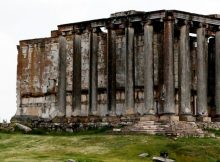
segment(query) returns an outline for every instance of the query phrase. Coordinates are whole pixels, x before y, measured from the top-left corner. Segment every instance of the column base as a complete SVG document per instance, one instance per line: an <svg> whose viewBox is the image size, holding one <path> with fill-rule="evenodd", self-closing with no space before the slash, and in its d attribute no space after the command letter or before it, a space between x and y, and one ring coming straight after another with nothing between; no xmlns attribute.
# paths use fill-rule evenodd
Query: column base
<svg viewBox="0 0 220 162"><path fill-rule="evenodd" d="M125 115L131 115L135 114L134 111L134 109L132 108L128 108L130 109L127 109L125 113L127 114Z"/></svg>
<svg viewBox="0 0 220 162"><path fill-rule="evenodd" d="M140 117L140 121L158 121L158 117L156 115L152 114L146 114L148 115L143 115L145 116Z"/></svg>
<svg viewBox="0 0 220 162"><path fill-rule="evenodd" d="M98 116L99 115L98 112L99 111L93 110L90 112L89 111L89 115L94 116Z"/></svg>
<svg viewBox="0 0 220 162"><path fill-rule="evenodd" d="M196 121L205 122L211 122L211 117L204 116L200 116L196 118Z"/></svg>
<svg viewBox="0 0 220 162"><path fill-rule="evenodd" d="M196 118L191 115L180 115L179 119L180 117L180 121L182 121L195 122L196 120Z"/></svg>
<svg viewBox="0 0 220 162"><path fill-rule="evenodd" d="M80 110L76 110L72 112L72 116L81 116L81 111Z"/></svg>
<svg viewBox="0 0 220 162"><path fill-rule="evenodd" d="M165 114L159 117L161 118L158 120L163 121L179 121L179 116L175 115Z"/></svg>

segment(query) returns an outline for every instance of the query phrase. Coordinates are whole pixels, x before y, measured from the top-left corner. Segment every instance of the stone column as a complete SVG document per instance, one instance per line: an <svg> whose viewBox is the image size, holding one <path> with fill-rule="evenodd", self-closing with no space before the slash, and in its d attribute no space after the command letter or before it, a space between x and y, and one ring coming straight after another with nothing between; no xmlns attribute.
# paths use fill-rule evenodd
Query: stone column
<svg viewBox="0 0 220 162"><path fill-rule="evenodd" d="M66 37L60 36L58 41L59 43L59 69L58 92L58 116L65 116L66 114L66 47L67 43L65 38Z"/></svg>
<svg viewBox="0 0 220 162"><path fill-rule="evenodd" d="M174 20L169 16L168 18L164 20L164 38L163 42L164 62L164 95L165 99L164 108L164 115L175 115L176 110L175 112L174 92L174 49L173 45L174 41Z"/></svg>
<svg viewBox="0 0 220 162"><path fill-rule="evenodd" d="M111 115L115 115L116 113L116 59L115 42L115 35L116 37L115 30L111 28L113 27L109 27L108 29L107 38L107 62L108 84L107 90L108 100L108 110Z"/></svg>
<svg viewBox="0 0 220 162"><path fill-rule="evenodd" d="M97 59L98 45L98 41L97 30L98 29L94 28L91 33L90 42L90 77L89 96L90 105L89 106L89 113L92 115L97 115L97 76Z"/></svg>
<svg viewBox="0 0 220 162"><path fill-rule="evenodd" d="M220 117L220 31L217 31L215 37L215 98L216 112L216 116L219 117Z"/></svg>
<svg viewBox="0 0 220 162"><path fill-rule="evenodd" d="M194 121L194 119L192 116L191 103L191 69L190 52L189 47L190 49L189 42L189 27L187 23L188 22L184 22L183 26L181 26L180 31L180 55L179 64L180 82L180 110L181 120L192 121Z"/></svg>
<svg viewBox="0 0 220 162"><path fill-rule="evenodd" d="M79 30L78 32L74 33L74 40L73 45L74 43L73 50L73 83L72 102L74 115L77 116L81 114L81 36Z"/></svg>
<svg viewBox="0 0 220 162"><path fill-rule="evenodd" d="M133 70L134 64L134 29L133 27L129 25L129 26L125 28L126 44L126 51L125 76L125 102L126 114L134 114L134 78L134 68Z"/></svg>
<svg viewBox="0 0 220 162"><path fill-rule="evenodd" d="M201 26L197 29L197 69L197 110L198 120L206 120L205 116L206 117L208 116L207 95L207 56L207 41L205 35L206 30L205 27Z"/></svg>
<svg viewBox="0 0 220 162"><path fill-rule="evenodd" d="M154 103L154 92L153 73L153 28L152 24L149 23L151 22L147 22L144 26L144 102L145 104L146 114L150 115L154 115L155 114Z"/></svg>

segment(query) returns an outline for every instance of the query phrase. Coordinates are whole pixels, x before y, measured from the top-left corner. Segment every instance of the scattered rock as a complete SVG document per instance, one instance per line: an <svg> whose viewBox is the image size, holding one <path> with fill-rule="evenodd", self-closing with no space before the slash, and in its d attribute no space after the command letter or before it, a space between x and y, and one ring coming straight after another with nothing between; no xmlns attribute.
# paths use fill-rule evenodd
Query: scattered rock
<svg viewBox="0 0 220 162"><path fill-rule="evenodd" d="M151 159L155 162L174 162L176 161L171 159L160 157L154 157Z"/></svg>
<svg viewBox="0 0 220 162"><path fill-rule="evenodd" d="M69 159L65 162L76 162L76 160L70 159Z"/></svg>
<svg viewBox="0 0 220 162"><path fill-rule="evenodd" d="M68 159L67 162L77 162L77 161L72 159Z"/></svg>
<svg viewBox="0 0 220 162"><path fill-rule="evenodd" d="M26 126L19 123L15 123L15 126L18 126L16 127L23 131L27 133L28 132L32 131L32 129L31 128Z"/></svg>
<svg viewBox="0 0 220 162"><path fill-rule="evenodd" d="M150 155L147 153L142 153L137 156L141 157L145 158L143 157L148 157Z"/></svg>
<svg viewBox="0 0 220 162"><path fill-rule="evenodd" d="M113 128L113 132L121 132L121 129L117 128Z"/></svg>

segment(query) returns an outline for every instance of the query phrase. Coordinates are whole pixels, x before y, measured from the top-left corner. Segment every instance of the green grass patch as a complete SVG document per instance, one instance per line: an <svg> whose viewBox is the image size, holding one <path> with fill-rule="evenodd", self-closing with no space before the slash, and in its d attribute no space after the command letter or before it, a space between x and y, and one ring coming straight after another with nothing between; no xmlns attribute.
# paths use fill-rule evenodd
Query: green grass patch
<svg viewBox="0 0 220 162"><path fill-rule="evenodd" d="M90 134L64 135L66 134L58 135L41 135L19 134L0 133L0 161L14 161L18 162L20 161L24 162L33 161L31 162L40 161L65 161L69 159L73 159L79 162L151 162L152 156L157 156L164 151L169 153L169 157L176 160L178 162L215 162L220 161L220 139L216 138L180 138L176 140L163 136L135 135L110 135L110 134L90 132ZM137 155L145 152L148 153L149 157L142 158Z"/></svg>
<svg viewBox="0 0 220 162"><path fill-rule="evenodd" d="M220 137L220 130L212 129L207 129L205 130L211 133L213 133L217 136Z"/></svg>

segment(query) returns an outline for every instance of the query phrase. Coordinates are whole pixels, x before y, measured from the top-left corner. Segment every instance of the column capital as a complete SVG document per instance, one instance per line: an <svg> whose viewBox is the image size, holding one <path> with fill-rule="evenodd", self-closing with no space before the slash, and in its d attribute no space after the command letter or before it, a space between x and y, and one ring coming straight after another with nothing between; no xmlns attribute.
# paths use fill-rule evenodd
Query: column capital
<svg viewBox="0 0 220 162"><path fill-rule="evenodd" d="M90 31L94 33L99 33L101 31L100 27L92 27L91 26Z"/></svg>
<svg viewBox="0 0 220 162"><path fill-rule="evenodd" d="M168 16L164 18L163 21L173 21L174 23L175 19L173 16Z"/></svg>
<svg viewBox="0 0 220 162"><path fill-rule="evenodd" d="M109 23L106 25L106 29L110 30L114 30L116 25L112 23Z"/></svg>
<svg viewBox="0 0 220 162"><path fill-rule="evenodd" d="M191 26L192 24L192 22L187 20L179 20L178 23L179 26L186 26L184 25Z"/></svg>
<svg viewBox="0 0 220 162"><path fill-rule="evenodd" d="M216 32L219 32L220 30L220 26L216 26Z"/></svg>
<svg viewBox="0 0 220 162"><path fill-rule="evenodd" d="M199 22L193 22L194 26L197 28L208 28L208 24Z"/></svg>
<svg viewBox="0 0 220 162"><path fill-rule="evenodd" d="M78 28L74 28L73 30L73 34L82 34L83 30L84 29Z"/></svg>
<svg viewBox="0 0 220 162"><path fill-rule="evenodd" d="M152 20L148 19L144 21L142 21L143 26L144 25L152 25Z"/></svg>

